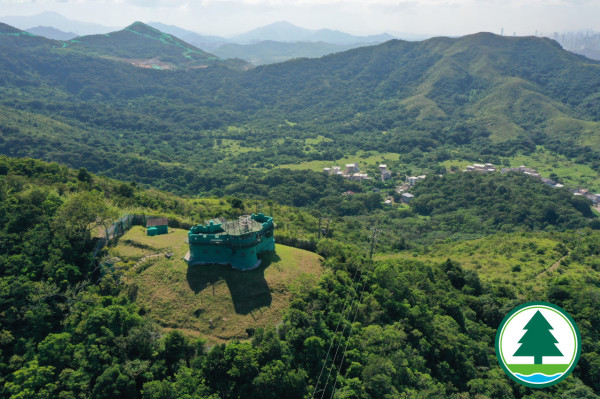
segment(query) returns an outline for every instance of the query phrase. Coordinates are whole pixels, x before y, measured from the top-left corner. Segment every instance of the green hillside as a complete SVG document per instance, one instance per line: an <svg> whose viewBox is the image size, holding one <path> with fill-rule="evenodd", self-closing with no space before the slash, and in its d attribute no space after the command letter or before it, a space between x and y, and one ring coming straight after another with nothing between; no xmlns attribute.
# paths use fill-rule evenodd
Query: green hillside
<svg viewBox="0 0 600 399"><path fill-rule="evenodd" d="M296 42L292 43L268 40L264 40L257 43L247 44L227 43L213 50L215 54L222 58L239 58L247 61L255 65L260 65L276 63L287 61L296 58L314 58L367 45L357 43L344 45L321 42Z"/></svg>
<svg viewBox="0 0 600 399"><path fill-rule="evenodd" d="M380 45L356 49L316 59L301 59L240 72L217 63L201 69L160 71L132 66L110 60L134 53L144 59L172 59L182 66L191 61L203 63L206 57L184 43L138 23L125 30L104 36L87 37L83 42L57 46L57 42L26 36L2 36L0 62L2 133L0 153L55 160L127 180L132 179L184 194L222 193L225 188L243 182L242 175L261 176L274 166L315 161L334 161L360 152L399 153L406 169L426 168L434 171L440 162L454 157L472 161L529 154L537 145L598 170L600 164L598 150L598 95L594 88L600 78L600 63L566 52L550 39L506 37L483 33L455 39L436 38L420 42L390 41ZM49 131L45 126L58 126L56 132ZM121 44L114 49L109 44L116 40Z"/></svg>
<svg viewBox="0 0 600 399"><path fill-rule="evenodd" d="M92 398L305 399L316 395L337 398L593 398L600 394L600 221L589 200L519 173L462 173L458 170L475 161L507 166L525 163L569 185L597 188L600 154L599 63L562 50L555 41L531 37L503 37L484 33L458 38L436 38L421 42L392 41L314 59L302 59L250 69L216 59L170 36L138 23L122 31L65 43L36 37L0 23L0 398ZM516 306L529 301L550 301L569 311L581 330L582 354L572 376L542 391L518 385L502 372L495 355L494 338L501 319ZM275 217L278 253L265 256L262 267L244 274L218 265L189 269L182 260L186 227L217 216L232 218L261 211ZM169 217L171 234L149 238L138 225L93 256L107 227L127 213ZM356 162L375 179L359 183L324 174L319 168L338 162ZM405 205L396 189L409 176L428 175L409 190L415 198ZM395 173L390 181L380 182L377 172L382 161Z"/></svg>
<svg viewBox="0 0 600 399"><path fill-rule="evenodd" d="M102 35L79 36L75 39L64 42L62 48L90 55L109 58L127 62L140 67L158 69L189 68L203 68L216 63L226 64L218 58L176 38L140 22L136 22L122 30Z"/></svg>
<svg viewBox="0 0 600 399"><path fill-rule="evenodd" d="M370 261L356 236L366 213L333 221L331 238L315 237L316 216L296 208L269 203L277 222L278 257L268 257L260 269L243 273L220 267L187 269L180 259L185 250L185 231L176 227L219 215L233 217L260 205L234 198L187 199L90 174L85 169L73 170L55 163L0 157L0 357L0 395L12 399L28 397L157 398L188 397L211 398L306 398L316 390L347 397L370 398L392 396L473 397L536 397L540 393L512 382L500 369L494 351L494 336L501 319L515 306L528 301L549 301L566 309L578 324L583 339L581 360L570 378L544 391L542 397L591 397L600 392L598 299L600 295L598 233L585 226L559 232L565 225L529 233L525 219L516 231L473 240L460 238L401 250L390 250ZM463 193L472 198L456 204L468 215L493 216L484 206L497 188L510 183L513 187L497 206L518 206L524 194L532 204L548 199L558 212L579 223L572 211L586 210L563 195L545 191L535 179L464 174L420 183L439 196L442 202L424 201L431 214L452 215L448 187L467 186ZM148 237L138 225L99 255L99 263L93 262L92 254L101 229L124 213L169 216L173 228L167 236ZM405 208L378 213L375 218L427 222L429 218L410 214ZM278 244L286 240L295 244L315 243L317 254ZM533 206L523 210L538 218ZM332 374L323 379L322 369Z"/></svg>

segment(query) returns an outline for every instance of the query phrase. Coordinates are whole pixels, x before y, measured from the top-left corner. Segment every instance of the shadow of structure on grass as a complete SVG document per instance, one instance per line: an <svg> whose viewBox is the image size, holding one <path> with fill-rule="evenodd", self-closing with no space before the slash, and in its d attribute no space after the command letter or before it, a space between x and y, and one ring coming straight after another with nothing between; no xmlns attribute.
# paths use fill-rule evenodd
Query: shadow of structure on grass
<svg viewBox="0 0 600 399"><path fill-rule="evenodd" d="M187 280L190 287L196 294L204 290L214 290L214 285L221 280L225 280L231 295L234 307L236 313L246 315L257 309L270 306L272 301L272 298L268 284L264 277L264 270L270 266L272 262L277 262L281 258L274 252L263 253L261 257L262 261L260 266L254 270L242 271L232 269L230 265L202 265L188 266L187 273Z"/></svg>

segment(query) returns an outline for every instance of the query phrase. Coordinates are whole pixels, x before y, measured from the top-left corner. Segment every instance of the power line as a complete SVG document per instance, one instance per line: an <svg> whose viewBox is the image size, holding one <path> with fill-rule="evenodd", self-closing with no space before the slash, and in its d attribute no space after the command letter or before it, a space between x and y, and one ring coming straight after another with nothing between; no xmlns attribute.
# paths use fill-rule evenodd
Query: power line
<svg viewBox="0 0 600 399"><path fill-rule="evenodd" d="M350 340L353 330L352 325L356 320L359 308L360 303L361 303L364 292L365 287L367 283L363 281L360 298L357 304L355 313L351 324L350 325L350 332L345 345L343 354L340 363L339 368L334 381L334 384L330 399L332 399L336 389L337 381L341 371Z"/></svg>
<svg viewBox="0 0 600 399"><path fill-rule="evenodd" d="M348 301L346 297L344 302L344 306L342 310L341 315L336 326L335 332L332 336L331 341L318 378L313 393L311 397L314 398L315 395L320 382L321 377L329 356L329 354L333 345L333 342L337 333L340 324L343 318L343 315L347 306ZM356 281L356 278L359 273L358 267L355 271L353 278L353 286ZM354 297L357 295L355 291L350 309L351 312L354 301ZM328 385L326 383L325 387ZM329 380L329 375L328 378Z"/></svg>
<svg viewBox="0 0 600 399"><path fill-rule="evenodd" d="M342 343L342 342L341 338L340 340L336 348L336 349L328 375L326 381L325 385L322 391L323 391L321 397L322 399L325 394L327 385L328 385L329 379L333 370L339 349ZM353 306L356 299L357 293L355 289L354 292L352 302L350 307L350 311L349 316L352 311ZM345 330L346 330L346 326L344 326L341 336L343 338ZM356 279L354 279L353 283L353 287L356 282ZM361 296L362 298L362 294L361 292ZM359 279L360 281L360 276Z"/></svg>

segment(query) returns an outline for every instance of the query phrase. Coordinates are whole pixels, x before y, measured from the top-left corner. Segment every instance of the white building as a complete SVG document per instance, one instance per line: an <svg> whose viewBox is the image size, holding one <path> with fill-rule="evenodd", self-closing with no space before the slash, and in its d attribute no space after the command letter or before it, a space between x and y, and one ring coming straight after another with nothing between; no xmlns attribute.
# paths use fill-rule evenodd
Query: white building
<svg viewBox="0 0 600 399"><path fill-rule="evenodd" d="M345 174L351 175L352 174L360 172L360 170L358 166L358 163L354 163L350 164L346 164L345 167Z"/></svg>
<svg viewBox="0 0 600 399"><path fill-rule="evenodd" d="M408 204L414 197L415 196L409 193L403 193L401 197L401 198L403 202Z"/></svg>
<svg viewBox="0 0 600 399"><path fill-rule="evenodd" d="M387 165L383 164L381 164L380 163L379 168L381 175L381 180L384 181L389 180L392 176L391 172L387 169Z"/></svg>

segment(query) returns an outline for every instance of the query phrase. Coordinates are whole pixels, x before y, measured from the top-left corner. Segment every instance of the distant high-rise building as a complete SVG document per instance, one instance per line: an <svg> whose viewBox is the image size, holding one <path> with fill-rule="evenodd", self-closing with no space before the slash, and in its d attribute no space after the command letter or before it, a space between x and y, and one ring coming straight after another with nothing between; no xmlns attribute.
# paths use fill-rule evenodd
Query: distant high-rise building
<svg viewBox="0 0 600 399"><path fill-rule="evenodd" d="M504 29L502 26L501 31L501 36L504 36Z"/></svg>

